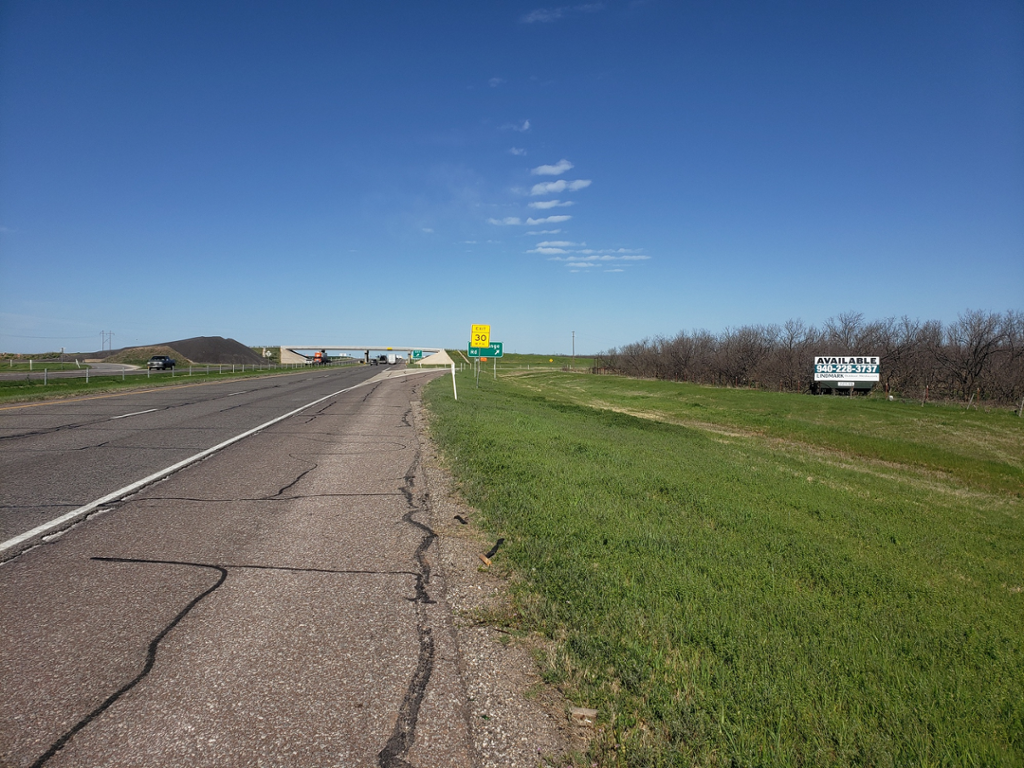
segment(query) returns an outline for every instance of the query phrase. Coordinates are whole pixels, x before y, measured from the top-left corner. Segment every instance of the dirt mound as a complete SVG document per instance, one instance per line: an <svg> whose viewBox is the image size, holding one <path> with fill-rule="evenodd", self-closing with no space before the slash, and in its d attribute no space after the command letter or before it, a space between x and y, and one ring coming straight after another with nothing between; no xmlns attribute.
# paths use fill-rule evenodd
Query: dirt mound
<svg viewBox="0 0 1024 768"><path fill-rule="evenodd" d="M236 364L253 365L266 364L266 360L248 347L233 339L228 339L218 336L212 337L197 337L176 341L167 342L164 346L169 347L174 350L182 357L199 364Z"/></svg>
<svg viewBox="0 0 1024 768"><path fill-rule="evenodd" d="M266 364L268 361L248 347L235 340L217 336L212 337L197 337L154 345L122 348L115 350L105 350L89 353L79 353L68 356L83 359L103 360L107 362L134 363L147 360L154 355L168 355L176 359L178 365L200 364L255 365Z"/></svg>
<svg viewBox="0 0 1024 768"><path fill-rule="evenodd" d="M155 355L166 355L174 358L178 366L190 365L193 361L185 357L181 353L167 345L155 345L151 346L133 347L110 351L106 351L106 355L95 354L95 356L85 358L91 360L101 360L108 363L119 363L140 365Z"/></svg>

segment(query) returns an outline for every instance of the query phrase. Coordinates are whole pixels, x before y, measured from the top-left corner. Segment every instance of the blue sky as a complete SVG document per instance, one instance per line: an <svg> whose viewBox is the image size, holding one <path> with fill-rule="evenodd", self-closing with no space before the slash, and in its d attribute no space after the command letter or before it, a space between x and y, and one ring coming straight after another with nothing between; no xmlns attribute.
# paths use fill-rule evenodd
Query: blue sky
<svg viewBox="0 0 1024 768"><path fill-rule="evenodd" d="M114 331L114 347L205 335L230 336L248 344L309 343L465 346L471 323L487 323L508 352L564 352L591 353L659 334L800 319L815 326L844 311L949 321L967 309L1024 309L1024 6L1019 2L691 2L659 0L543 5L527 2L83 2L0 0L0 351L91 350L100 347L100 331Z"/></svg>

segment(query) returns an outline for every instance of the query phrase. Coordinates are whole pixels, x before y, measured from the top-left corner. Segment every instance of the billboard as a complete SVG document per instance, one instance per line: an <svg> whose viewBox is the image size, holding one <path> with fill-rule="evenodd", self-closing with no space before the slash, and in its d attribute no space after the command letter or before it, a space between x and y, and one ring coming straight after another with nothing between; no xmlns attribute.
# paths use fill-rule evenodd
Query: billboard
<svg viewBox="0 0 1024 768"><path fill-rule="evenodd" d="M880 379L880 371L879 356L815 356L814 381L834 383L838 386L844 386L838 382L872 382L877 383Z"/></svg>

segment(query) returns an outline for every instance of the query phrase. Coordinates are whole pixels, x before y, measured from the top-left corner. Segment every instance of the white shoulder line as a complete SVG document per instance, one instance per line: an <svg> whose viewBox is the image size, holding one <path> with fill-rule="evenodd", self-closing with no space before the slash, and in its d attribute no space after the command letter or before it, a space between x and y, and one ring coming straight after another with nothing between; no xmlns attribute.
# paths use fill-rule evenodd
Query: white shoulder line
<svg viewBox="0 0 1024 768"><path fill-rule="evenodd" d="M0 544L0 552L22 543L38 535L96 510L103 505L126 496L222 449L302 411L328 399L374 382L374 378L333 393L306 404L285 414L233 437L133 483L10 539Z"/></svg>

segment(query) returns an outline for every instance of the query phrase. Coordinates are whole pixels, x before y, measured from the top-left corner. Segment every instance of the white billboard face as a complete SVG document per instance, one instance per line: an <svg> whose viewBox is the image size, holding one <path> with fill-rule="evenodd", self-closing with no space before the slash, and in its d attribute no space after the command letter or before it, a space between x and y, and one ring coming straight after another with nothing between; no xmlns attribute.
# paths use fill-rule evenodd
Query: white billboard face
<svg viewBox="0 0 1024 768"><path fill-rule="evenodd" d="M880 365L878 356L835 357L820 356L815 358L815 367L814 382L878 382L880 378Z"/></svg>

